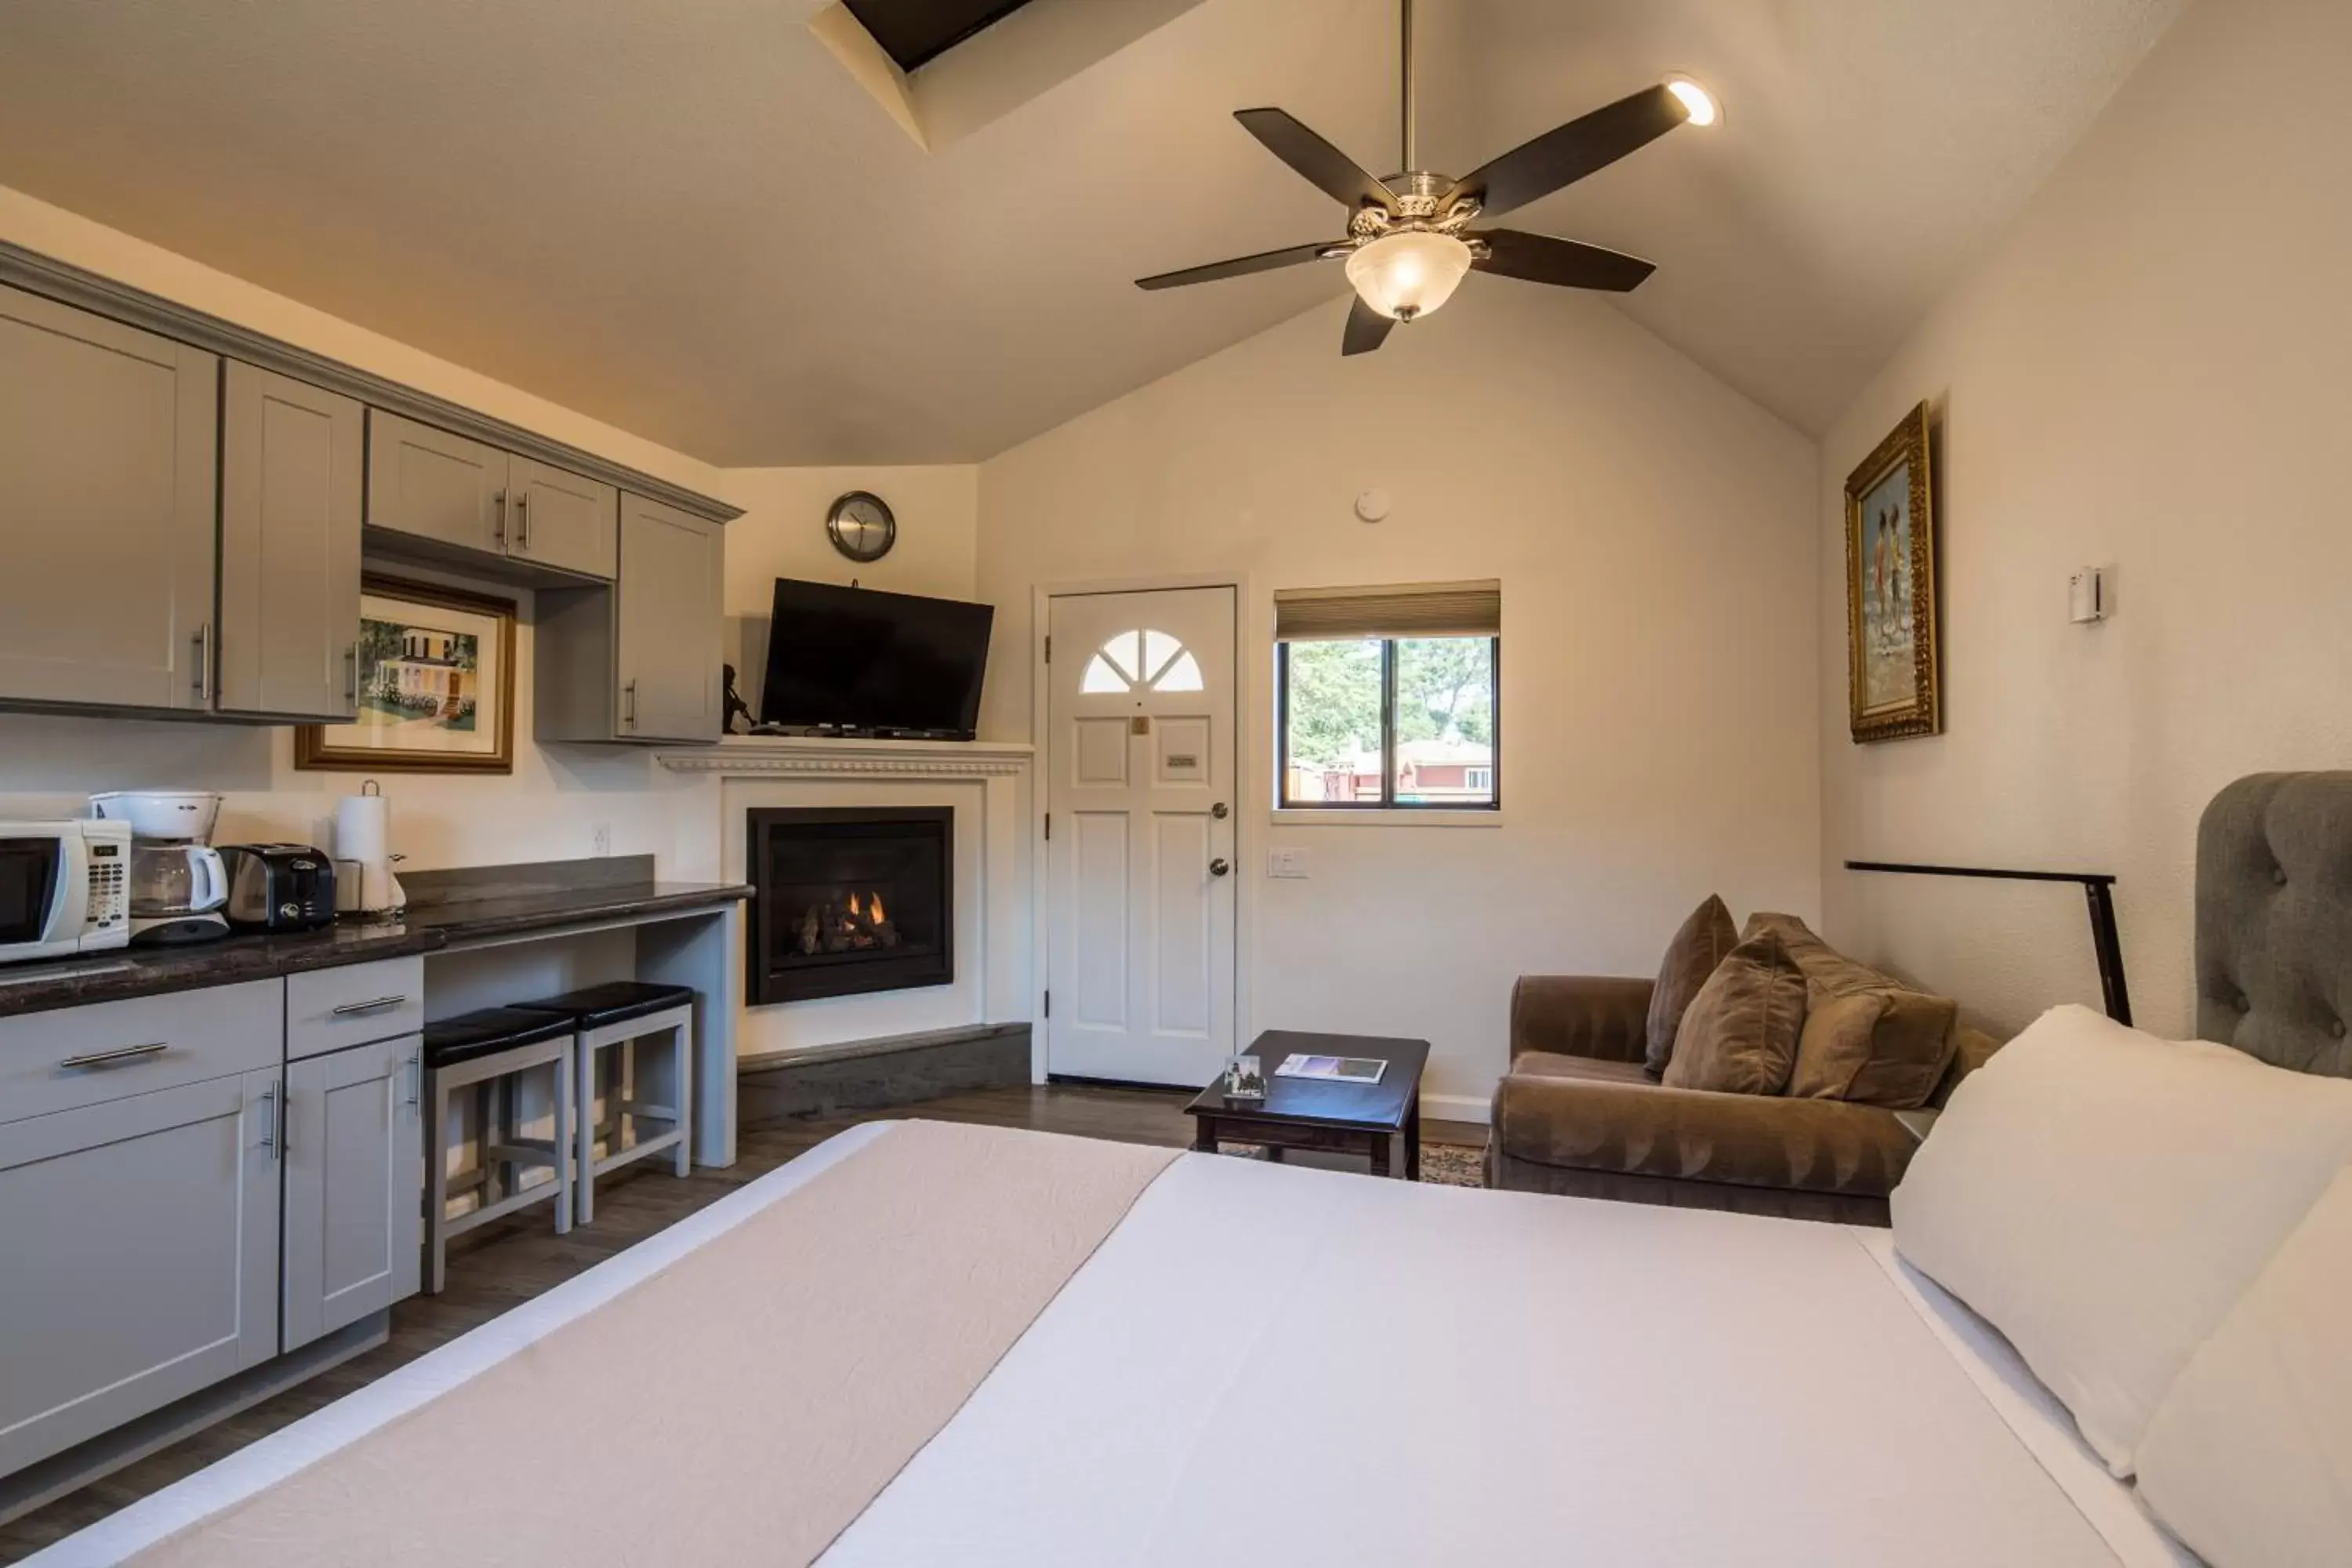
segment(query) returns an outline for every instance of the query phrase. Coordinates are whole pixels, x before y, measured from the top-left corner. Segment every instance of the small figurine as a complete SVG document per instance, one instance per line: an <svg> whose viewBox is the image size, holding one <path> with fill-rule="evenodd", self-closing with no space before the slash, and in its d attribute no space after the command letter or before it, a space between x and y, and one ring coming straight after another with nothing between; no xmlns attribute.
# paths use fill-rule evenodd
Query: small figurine
<svg viewBox="0 0 2352 1568"><path fill-rule="evenodd" d="M722 734L751 733L756 727L756 722L748 705L739 694L736 685L736 668L730 663L722 666L724 674ZM746 728L740 731L734 729L734 720L739 713L745 721Z"/></svg>

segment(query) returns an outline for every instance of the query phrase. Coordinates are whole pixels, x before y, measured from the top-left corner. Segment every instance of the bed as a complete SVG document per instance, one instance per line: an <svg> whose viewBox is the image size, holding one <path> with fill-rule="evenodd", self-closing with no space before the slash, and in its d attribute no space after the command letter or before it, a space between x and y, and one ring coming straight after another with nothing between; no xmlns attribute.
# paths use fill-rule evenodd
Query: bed
<svg viewBox="0 0 2352 1568"><path fill-rule="evenodd" d="M1596 1563L2183 1565L2197 1562L2085 1443L2072 1415L2002 1336L1896 1255L1889 1232L1784 1219L1398 1183L1261 1162L914 1120L860 1126L583 1275L36 1556L37 1564L814 1562L824 1564ZM2295 1034L2282 1018L2309 977L2281 955L2313 928L2271 899L2200 941L2200 987L2224 987L2245 1057L2334 1048L2332 1027ZM2200 902L2281 882L2279 832L2217 834L2209 813ZM2331 834L2352 862L2352 777L2328 774ZM1946 1145L1959 1099L1914 1167ZM2315 963L2344 965L2331 925Z"/></svg>

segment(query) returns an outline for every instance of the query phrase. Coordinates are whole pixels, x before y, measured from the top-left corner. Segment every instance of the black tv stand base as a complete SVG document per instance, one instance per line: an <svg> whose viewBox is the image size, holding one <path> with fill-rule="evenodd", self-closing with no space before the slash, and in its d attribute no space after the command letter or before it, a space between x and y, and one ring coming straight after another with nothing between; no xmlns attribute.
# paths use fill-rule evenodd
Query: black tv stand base
<svg viewBox="0 0 2352 1568"><path fill-rule="evenodd" d="M862 740L907 740L956 742L976 741L976 731L818 725L814 726L771 724L760 724L751 731L754 736L793 738L831 738Z"/></svg>

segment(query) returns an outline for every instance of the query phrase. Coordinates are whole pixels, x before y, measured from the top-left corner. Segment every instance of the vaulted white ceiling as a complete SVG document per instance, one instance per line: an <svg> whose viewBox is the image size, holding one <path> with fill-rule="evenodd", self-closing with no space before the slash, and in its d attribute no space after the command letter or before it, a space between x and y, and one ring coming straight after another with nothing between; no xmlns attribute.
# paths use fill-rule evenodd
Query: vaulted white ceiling
<svg viewBox="0 0 2352 1568"><path fill-rule="evenodd" d="M1336 263L1147 296L1132 277L1338 233L1339 208L1264 153L1229 117L1240 106L1281 105L1381 174L1397 163L1393 0L1202 0L1124 48L935 152L919 149L804 26L819 0L10 0L0 11L0 181L699 457L729 465L976 460L1346 289ZM1964 264L1984 249L2187 0L1423 0L1422 163L1454 173L1675 69L1710 84L1727 109L1717 130L1685 129L1508 221L1644 254L1661 268L1622 308L1718 375L1799 426L1818 432ZM1475 277L1465 288L1534 287Z"/></svg>

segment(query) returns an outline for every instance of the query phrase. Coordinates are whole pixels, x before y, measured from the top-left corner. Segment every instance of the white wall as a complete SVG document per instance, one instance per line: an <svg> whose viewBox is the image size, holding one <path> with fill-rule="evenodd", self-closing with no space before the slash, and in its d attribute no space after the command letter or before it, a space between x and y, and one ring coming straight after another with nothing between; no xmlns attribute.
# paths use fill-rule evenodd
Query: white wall
<svg viewBox="0 0 2352 1568"><path fill-rule="evenodd" d="M2352 8L2336 0L2204 0L2169 31L1989 259L1943 302L1825 438L1820 510L1824 899L1831 938L1950 993L1985 1021L2014 1028L2053 1002L2099 997L2081 900L2073 889L1898 881L1836 869L1850 856L2112 871L2138 1019L2161 1032L2190 1030L2193 839L2200 810L2220 785L2250 771L2346 766L2352 758L2352 542L2337 474L2352 409ZM1943 626L1948 734L1859 748L1845 734L1841 480L1906 408L1927 397L1943 408ZM2066 623L2066 574L2092 563L2115 566L2116 618L2087 628Z"/></svg>
<svg viewBox="0 0 2352 1568"><path fill-rule="evenodd" d="M1816 910L1820 826L1813 522L1817 453L1810 443L1601 301L1487 278L1472 280L1439 319L1398 331L1378 355L1344 361L1338 353L1344 306L1330 303L1134 393L982 465L979 592L999 608L982 724L990 738L1030 739L1032 584L1161 574L1244 574L1244 605L1243 895L1255 931L1244 1025L1426 1036L1436 1047L1428 1086L1449 1115L1481 1108L1506 1063L1507 993L1520 972L1653 973L1672 928L1711 889L1735 907ZM1503 826L1494 827L1271 826L1271 601L1276 588L1490 577L1504 583ZM1273 883L1259 874L1272 844L1309 847L1313 879ZM1393 493L1394 514L1375 527L1355 521L1352 497L1372 485Z"/></svg>
<svg viewBox="0 0 2352 1568"><path fill-rule="evenodd" d="M654 853L667 864L675 855L677 781L663 773L646 753L612 748L540 747L532 742L530 594L490 586L518 598L516 765L511 777L381 776L394 805L394 843L416 868L588 856L598 824L608 826L614 854ZM0 714L0 816L76 812L88 793L107 788L167 787L216 789L227 795L219 832L226 842L282 837L325 845L335 797L356 790L363 774L294 771L290 731L203 723ZM0 187L0 238L63 259L709 493L722 493L721 470L22 195ZM402 567L409 577L462 581Z"/></svg>

